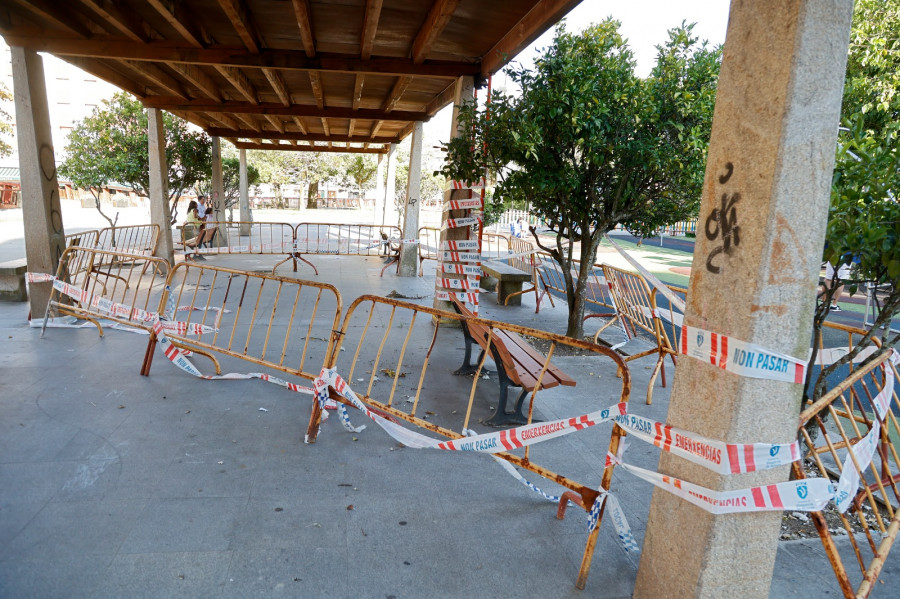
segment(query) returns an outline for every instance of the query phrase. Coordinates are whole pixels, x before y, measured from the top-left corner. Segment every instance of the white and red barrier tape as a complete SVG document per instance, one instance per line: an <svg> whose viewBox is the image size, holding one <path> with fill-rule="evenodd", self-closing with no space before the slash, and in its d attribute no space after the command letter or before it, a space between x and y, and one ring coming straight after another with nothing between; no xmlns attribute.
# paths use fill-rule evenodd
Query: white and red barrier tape
<svg viewBox="0 0 900 599"><path fill-rule="evenodd" d="M442 260L452 262L480 262L481 258L480 254L468 252L442 251Z"/></svg>
<svg viewBox="0 0 900 599"><path fill-rule="evenodd" d="M478 251L479 247L479 244L477 240L443 240L441 247L442 250L457 251Z"/></svg>
<svg viewBox="0 0 900 599"><path fill-rule="evenodd" d="M442 226L442 230L467 227L482 223L482 216L470 216L453 219L447 219Z"/></svg>
<svg viewBox="0 0 900 599"><path fill-rule="evenodd" d="M440 270L441 272L480 277L482 274L481 265L459 264L447 262L442 262L440 265Z"/></svg>
<svg viewBox="0 0 900 599"><path fill-rule="evenodd" d="M453 210L474 209L479 210L483 208L482 199L475 197L477 198L450 200L444 202L444 210Z"/></svg>

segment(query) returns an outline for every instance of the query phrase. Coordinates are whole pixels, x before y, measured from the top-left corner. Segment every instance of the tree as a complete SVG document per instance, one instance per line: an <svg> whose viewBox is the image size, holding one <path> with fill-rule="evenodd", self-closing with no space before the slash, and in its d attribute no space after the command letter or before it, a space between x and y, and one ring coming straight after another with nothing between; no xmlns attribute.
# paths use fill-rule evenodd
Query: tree
<svg viewBox="0 0 900 599"><path fill-rule="evenodd" d="M226 156L222 158L222 166L224 194L224 209L229 210L228 218L229 222L233 221L233 210L240 200L240 159L236 157ZM260 171L254 164L247 163L248 188L260 182ZM198 181L197 187L200 192L206 195L211 195L212 183L211 177Z"/></svg>
<svg viewBox="0 0 900 599"><path fill-rule="evenodd" d="M13 148L4 138L11 137L14 135L12 120L11 116L4 110L0 107L0 157L8 156L12 154ZM9 102L13 100L13 96L5 86L0 83L0 102Z"/></svg>
<svg viewBox="0 0 900 599"><path fill-rule="evenodd" d="M370 189L374 187L373 179L377 171L377 163L370 155L360 154L345 155L343 169L357 187L358 197L362 200L365 190Z"/></svg>
<svg viewBox="0 0 900 599"><path fill-rule="evenodd" d="M657 66L645 81L634 75L635 62L615 20L610 19L572 35L559 26L551 45L536 62L533 71L513 67L509 77L522 89L519 97L496 92L492 97L489 116L472 105L461 107L463 135L445 145L449 158L442 172L453 179L467 181L479 180L486 169L499 178L491 202L527 201L556 234L556 245L546 246L531 229L539 247L560 264L565 275L569 311L567 336L582 337L585 287L601 238L619 222L640 236L696 212L699 205L721 52L692 36L692 24L670 30L668 43L658 47ZM581 262L577 282L571 274L574 260Z"/></svg>
<svg viewBox="0 0 900 599"><path fill-rule="evenodd" d="M94 109L93 113L75 125L69 135L65 150L65 160L59 169L61 174L72 181L75 186L90 190L95 199L98 211L114 226L114 221L104 214L100 207L100 190L111 183L128 185L141 196L149 196L150 182L147 114L141 103L122 91ZM192 131L186 121L163 111L167 168L168 192L173 224L177 219L177 202L185 189L191 188L211 171L211 140L205 132Z"/></svg>

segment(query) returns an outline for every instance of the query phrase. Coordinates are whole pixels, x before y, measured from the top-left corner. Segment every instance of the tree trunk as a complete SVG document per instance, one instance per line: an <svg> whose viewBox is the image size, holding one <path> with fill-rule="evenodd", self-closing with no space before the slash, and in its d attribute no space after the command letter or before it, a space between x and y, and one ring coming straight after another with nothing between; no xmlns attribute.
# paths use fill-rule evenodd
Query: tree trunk
<svg viewBox="0 0 900 599"><path fill-rule="evenodd" d="M317 209L318 189L319 185L318 181L311 181L308 186L307 209Z"/></svg>

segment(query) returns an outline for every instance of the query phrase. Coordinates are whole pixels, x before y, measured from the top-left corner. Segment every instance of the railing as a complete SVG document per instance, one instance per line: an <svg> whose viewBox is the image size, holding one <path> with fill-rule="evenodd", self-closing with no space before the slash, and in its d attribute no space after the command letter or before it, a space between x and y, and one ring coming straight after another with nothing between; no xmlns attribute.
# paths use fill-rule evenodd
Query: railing
<svg viewBox="0 0 900 599"><path fill-rule="evenodd" d="M137 254L151 255L155 253L160 233L160 226L153 224L147 225L130 225L102 228L98 234L97 247L104 250Z"/></svg>

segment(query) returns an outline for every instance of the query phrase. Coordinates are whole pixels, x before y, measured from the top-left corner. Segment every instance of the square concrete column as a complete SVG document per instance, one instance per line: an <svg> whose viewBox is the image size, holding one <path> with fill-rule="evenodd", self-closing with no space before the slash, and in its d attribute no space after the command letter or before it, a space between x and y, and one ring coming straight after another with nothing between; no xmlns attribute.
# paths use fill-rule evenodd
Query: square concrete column
<svg viewBox="0 0 900 599"><path fill-rule="evenodd" d="M397 144L391 143L385 161L385 166L386 172L384 188L384 202L382 208L382 225L397 226L396 210L394 206L396 191L396 168L397 160L396 156Z"/></svg>
<svg viewBox="0 0 900 599"><path fill-rule="evenodd" d="M475 92L474 77L467 76L457 79L454 97L454 107L452 116L450 138L457 138L461 133L461 126L459 122L459 109L464 103L473 101ZM468 238L468 228L454 228L452 229L442 229L440 236L440 245L438 252L442 251L444 241L451 240L464 240ZM444 205L447 206L449 201L469 198L472 193L468 190L453 190L450 181L447 181L444 193ZM450 210L445 208L442 214L442 228L446 225L448 218L460 218L466 215L466 210ZM453 312L452 304L435 298L433 304L435 308ZM449 278L466 278L452 273L443 273L442 276Z"/></svg>
<svg viewBox="0 0 900 599"><path fill-rule="evenodd" d="M150 200L151 223L159 225L160 229L160 237L154 255L168 261L170 266L174 265L174 251L172 235L171 217L167 187L168 183L167 178L168 173L166 156L165 152L166 144L162 110L155 108L148 108L148 132Z"/></svg>
<svg viewBox="0 0 900 599"><path fill-rule="evenodd" d="M219 246L225 245L227 237L227 229L225 225L224 186L220 138L216 136L211 137L212 145L212 185L211 202L213 214L213 220L220 223L219 232L214 243Z"/></svg>
<svg viewBox="0 0 900 599"><path fill-rule="evenodd" d="M378 211L379 203L383 205L386 191L384 187L384 171L385 167L384 154L378 154L377 157L376 180L375 189L375 198L373 202L373 223L378 223Z"/></svg>
<svg viewBox="0 0 900 599"><path fill-rule="evenodd" d="M422 151L423 123L420 121L415 124L412 135L404 217L403 221L402 236L404 240L417 239L418 235L420 205L421 173ZM401 244L400 276L412 277L417 276L418 262L418 246L414 244Z"/></svg>
<svg viewBox="0 0 900 599"><path fill-rule="evenodd" d="M250 234L250 227L249 222L251 218L249 202L249 190L247 166L245 149L239 149L239 191L240 197L239 204L240 210L239 215L239 219L242 223L240 227L240 234L245 236Z"/></svg>
<svg viewBox="0 0 900 599"><path fill-rule="evenodd" d="M12 47L11 51L20 175L27 268L30 272L56 274L60 257L65 248L65 235L62 218L42 58L36 52L20 47ZM51 283L34 283L29 290L30 312L33 318L43 317L52 287Z"/></svg>
<svg viewBox="0 0 900 599"><path fill-rule="evenodd" d="M732 1L716 104L685 318L686 324L755 344L802 359L808 355L817 284L826 225L853 4L851 0L736 0ZM715 597L768 598L782 515L779 511L714 516L665 491L654 489L634 597ZM802 385L740 376L687 356L678 360L667 423L727 443L787 443L796 439ZM719 475L670 454L662 453L658 471L715 490L731 490L788 481L788 467L730 476Z"/></svg>

